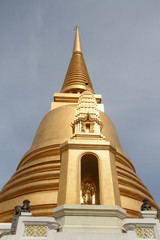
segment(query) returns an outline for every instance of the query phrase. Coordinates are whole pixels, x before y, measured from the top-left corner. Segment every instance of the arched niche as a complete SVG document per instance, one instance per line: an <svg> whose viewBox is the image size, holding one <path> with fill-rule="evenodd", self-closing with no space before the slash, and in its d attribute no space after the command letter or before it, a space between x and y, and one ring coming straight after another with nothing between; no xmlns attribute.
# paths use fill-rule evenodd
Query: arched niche
<svg viewBox="0 0 160 240"><path fill-rule="evenodd" d="M97 157L93 154L88 153L84 155L83 155L81 159L81 204L96 204L96 205L100 204L99 197L99 176L98 165L98 161Z"/></svg>

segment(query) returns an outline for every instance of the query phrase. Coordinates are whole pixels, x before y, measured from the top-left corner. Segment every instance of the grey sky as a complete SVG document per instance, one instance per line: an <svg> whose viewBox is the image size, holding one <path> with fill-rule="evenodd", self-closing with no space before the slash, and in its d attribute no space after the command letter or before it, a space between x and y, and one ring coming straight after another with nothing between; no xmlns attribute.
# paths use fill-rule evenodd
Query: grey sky
<svg viewBox="0 0 160 240"><path fill-rule="evenodd" d="M0 130L0 189L6 183L14 172L24 153L29 149L40 121L50 109L53 93L60 91L72 53L74 38L73 28L79 24L83 52L88 71L96 93L102 94L105 111L115 125L124 151L132 161L136 169L138 175L151 192L158 205L160 205L159 177L160 161L159 153L160 145L160 0L106 0L102 1L90 0L79 1L75 0L62 1L50 0L0 0L0 99L1 107Z"/></svg>

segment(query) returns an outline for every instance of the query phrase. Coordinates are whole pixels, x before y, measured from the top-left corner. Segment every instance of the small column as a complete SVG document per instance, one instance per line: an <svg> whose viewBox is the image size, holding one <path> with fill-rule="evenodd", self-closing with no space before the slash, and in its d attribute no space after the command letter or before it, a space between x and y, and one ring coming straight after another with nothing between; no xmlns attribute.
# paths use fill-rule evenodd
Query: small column
<svg viewBox="0 0 160 240"><path fill-rule="evenodd" d="M69 142L65 142L61 147L61 166L60 177L59 188L57 205L68 204L80 204L80 168L78 158L79 152L78 150L70 149L69 144L70 146Z"/></svg>
<svg viewBox="0 0 160 240"><path fill-rule="evenodd" d="M116 169L115 160L115 156L113 152L115 152L115 149L111 147L109 148L111 149L105 150L99 154L100 159L99 160L99 169L100 189L100 204L103 205L112 205L112 206L116 205L121 206L121 203L119 190L118 181Z"/></svg>

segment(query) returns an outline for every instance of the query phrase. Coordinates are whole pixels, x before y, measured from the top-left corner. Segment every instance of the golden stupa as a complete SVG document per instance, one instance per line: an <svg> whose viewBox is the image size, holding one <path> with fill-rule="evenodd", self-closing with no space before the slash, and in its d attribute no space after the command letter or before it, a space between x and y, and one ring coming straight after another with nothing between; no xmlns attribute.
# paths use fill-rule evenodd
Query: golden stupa
<svg viewBox="0 0 160 240"><path fill-rule="evenodd" d="M99 152L102 149L111 153L107 156L112 160L111 170L108 174L108 182L106 183L104 168L99 166L99 177L100 187L89 181L90 186L94 189L99 188L100 194L97 199L93 204L107 205L107 204L118 205L127 210L127 217L137 217L140 212L140 207L144 198L148 198L153 209L157 209L158 207L148 190L137 175L133 164L123 151L116 131L110 119L103 111L103 107L101 101L101 95L95 94L93 88L85 63L82 52L79 34L79 30L77 25L73 53L63 85L60 93L54 93L54 101L51 106L51 111L44 117L39 126L30 149L23 157L19 164L15 173L3 188L0 194L0 222L10 222L12 218L15 205L21 205L24 199L29 199L31 204L31 211L34 216L53 216L53 209L58 205L65 204L82 204L81 198L85 195L84 190L80 198L80 193L76 195L75 203L72 193L77 185L72 182L67 182L68 186L64 189L66 183L65 172L65 154L66 148L64 143L73 138L73 129L74 124L78 124L79 119L82 119L83 113L79 112L83 110L83 104L88 104L87 101L90 101L89 105L93 112L92 114L88 113L87 121L95 121L101 132L94 136L100 140L95 140L97 144L91 144L88 148L85 141L85 147L89 161L85 160L87 165L92 159L91 153L92 149ZM76 169L71 167L71 171L68 177L72 176L76 180L77 177L82 178L81 174L75 174ZM77 146L81 150L83 143L83 138L78 145L69 143L73 150ZM87 177L85 176L82 184L86 186L87 181ZM80 135L75 135L74 138L81 138ZM67 198L67 191L69 191L70 198ZM92 200L84 200L91 204ZM94 170L97 175L96 169L96 162ZM98 178L93 176L93 181ZM92 133L88 133L88 139ZM63 158L63 166L60 165ZM80 190L77 186L77 191L80 192ZM96 158L94 154L93 161ZM103 159L103 163L107 160ZM61 182L59 186L59 178ZM66 190L66 197L64 192Z"/></svg>

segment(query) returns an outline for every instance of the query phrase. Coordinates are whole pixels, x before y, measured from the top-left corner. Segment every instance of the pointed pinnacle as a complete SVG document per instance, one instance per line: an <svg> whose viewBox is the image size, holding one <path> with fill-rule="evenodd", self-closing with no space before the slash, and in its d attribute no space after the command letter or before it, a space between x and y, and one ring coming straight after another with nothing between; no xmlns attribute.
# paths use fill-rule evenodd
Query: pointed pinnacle
<svg viewBox="0 0 160 240"><path fill-rule="evenodd" d="M75 39L73 50L73 54L79 52L77 53L82 53L81 45L79 33L79 28L80 27L76 26L76 30Z"/></svg>

